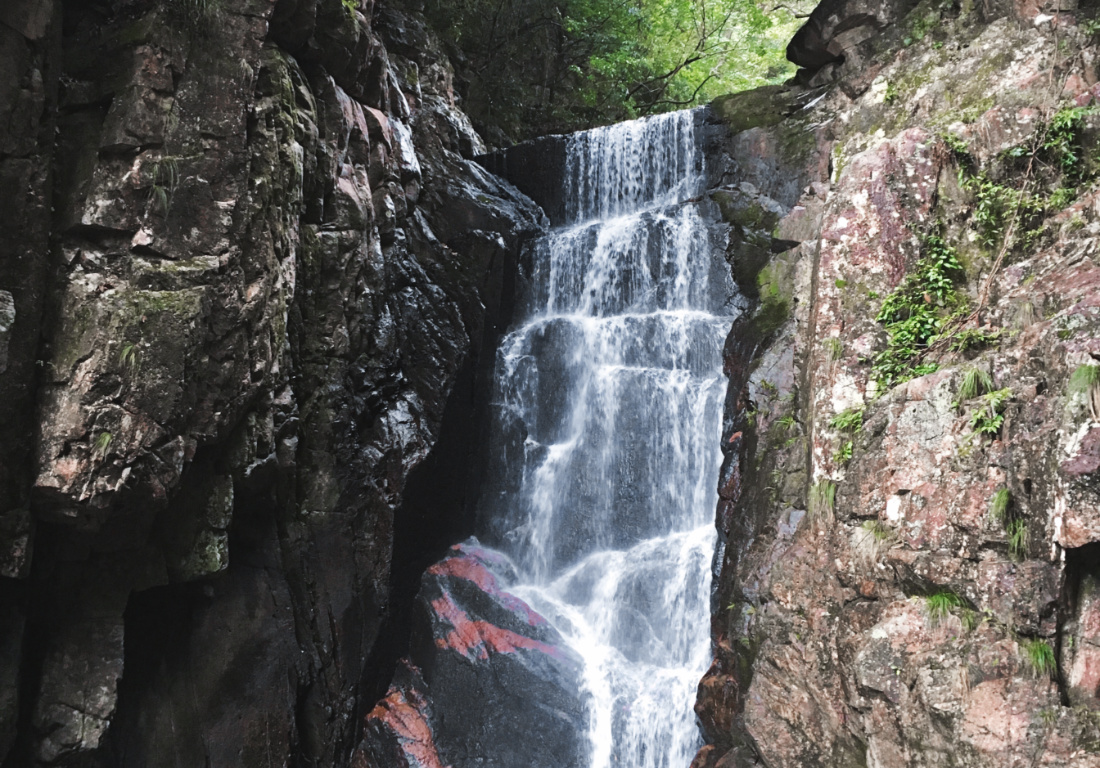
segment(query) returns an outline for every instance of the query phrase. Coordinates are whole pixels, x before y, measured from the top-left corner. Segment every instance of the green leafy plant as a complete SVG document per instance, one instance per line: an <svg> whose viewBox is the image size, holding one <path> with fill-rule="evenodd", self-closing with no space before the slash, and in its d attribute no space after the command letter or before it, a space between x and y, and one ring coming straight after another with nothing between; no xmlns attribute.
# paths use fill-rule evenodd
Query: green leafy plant
<svg viewBox="0 0 1100 768"><path fill-rule="evenodd" d="M970 427L976 435L996 435L1000 430L1004 421L1004 413L1007 403L1013 395L1009 387L982 394L982 404L972 412L970 418Z"/></svg>
<svg viewBox="0 0 1100 768"><path fill-rule="evenodd" d="M1100 365L1085 364L1077 367L1071 375L1068 387L1070 393L1084 395L1087 401L1093 420L1100 420Z"/></svg>
<svg viewBox="0 0 1100 768"><path fill-rule="evenodd" d="M839 360L843 355L844 347L840 339L833 337L828 337L823 343L824 346L827 352L828 359L831 361Z"/></svg>
<svg viewBox="0 0 1100 768"><path fill-rule="evenodd" d="M107 456L113 437L111 433L107 431L102 431L96 438L93 444L93 457L102 460Z"/></svg>
<svg viewBox="0 0 1100 768"><path fill-rule="evenodd" d="M1026 556L1029 542L1029 531L1026 521L1022 519L1012 519L1006 525L1006 529L1009 552L1014 557L1018 559L1022 559Z"/></svg>
<svg viewBox="0 0 1100 768"><path fill-rule="evenodd" d="M1051 193L1046 206L1048 210L1057 212L1064 209L1077 197L1077 191L1076 187L1060 187Z"/></svg>
<svg viewBox="0 0 1100 768"><path fill-rule="evenodd" d="M956 134L948 132L944 132L940 137L945 146L957 161L962 161L968 164L971 162L968 143Z"/></svg>
<svg viewBox="0 0 1100 768"><path fill-rule="evenodd" d="M954 352L963 352L973 349L985 347L998 341L1003 333L999 330L993 331L978 329L965 329L956 333L952 338L949 348Z"/></svg>
<svg viewBox="0 0 1100 768"><path fill-rule="evenodd" d="M900 94L895 83L891 81L887 83L883 96L883 103L889 105L895 103L900 98Z"/></svg>
<svg viewBox="0 0 1100 768"><path fill-rule="evenodd" d="M965 601L952 591L939 591L925 597L925 609L933 626L937 625L955 609L959 609L967 607Z"/></svg>
<svg viewBox="0 0 1100 768"><path fill-rule="evenodd" d="M922 255L915 267L885 299L876 320L884 324L888 337L887 348L874 357L871 374L881 390L911 378L933 372L938 368L934 363L921 362L921 355L938 336L947 321L965 309L965 299L954 286L964 273L956 251L938 236L928 236L922 244Z"/></svg>
<svg viewBox="0 0 1100 768"><path fill-rule="evenodd" d="M962 187L974 195L975 201L972 214L972 222L982 244L989 249L996 246L1003 235L1009 214L1020 201L1019 191L1005 185L994 182L984 171L964 177Z"/></svg>
<svg viewBox="0 0 1100 768"><path fill-rule="evenodd" d="M1019 648L1024 661L1030 666L1036 675L1051 676L1056 669L1056 661L1053 648L1046 641L1039 639L1024 639L1019 642Z"/></svg>
<svg viewBox="0 0 1100 768"><path fill-rule="evenodd" d="M795 428L797 424L797 420L793 414L788 413L776 421L776 426L787 432Z"/></svg>
<svg viewBox="0 0 1100 768"><path fill-rule="evenodd" d="M1082 161L1081 133L1087 116L1096 112L1096 107L1079 107L1075 106L1061 109L1052 116L1047 124L1045 134L1040 149L1045 158L1060 169L1066 177L1075 180L1083 178L1086 170Z"/></svg>
<svg viewBox="0 0 1100 768"><path fill-rule="evenodd" d="M830 427L842 432L853 433L859 432L862 427L865 408L864 406L853 406L838 413L831 418L829 423Z"/></svg>
<svg viewBox="0 0 1100 768"><path fill-rule="evenodd" d="M833 460L838 464L843 465L848 463L852 459L854 447L853 441L847 440L833 455Z"/></svg>
<svg viewBox="0 0 1100 768"><path fill-rule="evenodd" d="M1011 492L1006 488L1000 488L994 494L990 501L989 515L995 522L1003 524L1007 518L1007 514L1012 498Z"/></svg>
<svg viewBox="0 0 1100 768"><path fill-rule="evenodd" d="M814 484L810 489L808 503L810 516L819 517L831 517L835 508L836 483L829 479L824 479Z"/></svg>

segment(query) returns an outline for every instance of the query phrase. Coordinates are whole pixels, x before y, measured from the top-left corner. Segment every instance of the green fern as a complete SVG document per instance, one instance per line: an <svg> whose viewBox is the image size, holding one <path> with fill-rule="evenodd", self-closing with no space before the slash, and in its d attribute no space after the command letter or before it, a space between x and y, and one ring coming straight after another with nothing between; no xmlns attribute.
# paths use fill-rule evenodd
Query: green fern
<svg viewBox="0 0 1100 768"><path fill-rule="evenodd" d="M841 432L856 433L862 428L864 411L866 409L862 406L848 408L833 416L829 423L829 426Z"/></svg>
<svg viewBox="0 0 1100 768"><path fill-rule="evenodd" d="M851 459L853 455L854 444L852 440L849 440L841 446L833 455L834 462L841 465L847 464Z"/></svg>

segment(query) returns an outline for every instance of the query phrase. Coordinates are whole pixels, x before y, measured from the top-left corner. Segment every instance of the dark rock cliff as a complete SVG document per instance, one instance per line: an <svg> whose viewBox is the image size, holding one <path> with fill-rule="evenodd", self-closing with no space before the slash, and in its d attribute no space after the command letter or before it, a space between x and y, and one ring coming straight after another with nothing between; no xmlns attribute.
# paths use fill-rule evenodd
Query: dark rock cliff
<svg viewBox="0 0 1100 768"><path fill-rule="evenodd" d="M421 21L368 3L333 0L114 0L110 2L11 0L0 11L0 155L5 233L0 271L0 758L4 765L346 765L364 714L386 690L421 571L470 530L480 409L476 394L510 310L512 267L524 240L544 227L542 212L519 193L466 159L484 149L454 101L450 66Z"/></svg>

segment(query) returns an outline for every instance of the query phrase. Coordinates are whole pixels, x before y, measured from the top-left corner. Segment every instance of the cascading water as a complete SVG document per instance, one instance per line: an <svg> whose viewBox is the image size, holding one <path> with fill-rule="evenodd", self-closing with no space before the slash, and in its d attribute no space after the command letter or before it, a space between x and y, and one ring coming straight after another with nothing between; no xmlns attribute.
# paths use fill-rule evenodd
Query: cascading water
<svg viewBox="0 0 1100 768"><path fill-rule="evenodd" d="M495 383L497 466L486 502L494 543L511 554L526 582L511 590L552 621L584 660L592 766L686 767L701 744L692 708L697 684L709 662L709 595L724 380L721 370L721 345L736 312L728 268L714 244L696 198L703 189L703 162L694 131L696 113L687 111L611 126L568 137L565 177L565 220L533 247L524 277L518 323L500 344Z"/></svg>

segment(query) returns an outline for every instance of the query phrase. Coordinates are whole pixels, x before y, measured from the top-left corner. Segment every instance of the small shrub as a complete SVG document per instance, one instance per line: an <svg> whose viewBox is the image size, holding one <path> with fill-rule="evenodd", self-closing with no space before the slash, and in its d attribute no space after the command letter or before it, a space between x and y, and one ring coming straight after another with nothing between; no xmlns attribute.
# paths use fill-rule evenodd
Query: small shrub
<svg viewBox="0 0 1100 768"><path fill-rule="evenodd" d="M1066 177L1072 180L1081 180L1087 171L1082 160L1081 133L1086 115L1096 113L1096 107L1075 107L1062 108L1050 118L1040 150L1045 159L1058 167Z"/></svg>
<svg viewBox="0 0 1100 768"><path fill-rule="evenodd" d="M881 390L911 378L933 372L938 368L935 364L920 362L920 356L936 339L946 323L965 308L965 298L955 289L955 282L963 277L964 272L956 251L937 236L928 236L922 244L922 255L916 266L885 299L876 320L885 326L888 337L887 348L873 358L871 375Z"/></svg>
<svg viewBox="0 0 1100 768"><path fill-rule="evenodd" d="M1055 212L1063 210L1074 200L1077 195L1077 189L1074 187L1060 187L1051 193L1046 206L1048 210Z"/></svg>
<svg viewBox="0 0 1100 768"><path fill-rule="evenodd" d="M1028 639L1020 641L1019 645L1022 657L1032 669L1037 676L1042 675L1049 676L1053 674L1056 669L1056 662L1053 648L1046 641L1039 639Z"/></svg>
<svg viewBox="0 0 1100 768"><path fill-rule="evenodd" d="M987 393L982 396L982 404L972 412L970 419L970 426L975 434L993 436L999 432L1004 422L1004 412L1007 403L1012 396L1011 388L1004 388Z"/></svg>
<svg viewBox="0 0 1100 768"><path fill-rule="evenodd" d="M941 139L948 150L950 151L957 161L970 161L969 145L962 138L952 133L946 132L941 135Z"/></svg>
<svg viewBox="0 0 1100 768"><path fill-rule="evenodd" d="M967 329L958 332L953 336L949 349L954 352L963 352L973 349L985 347L999 341L1003 331L989 331L978 329Z"/></svg>

